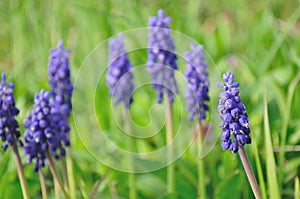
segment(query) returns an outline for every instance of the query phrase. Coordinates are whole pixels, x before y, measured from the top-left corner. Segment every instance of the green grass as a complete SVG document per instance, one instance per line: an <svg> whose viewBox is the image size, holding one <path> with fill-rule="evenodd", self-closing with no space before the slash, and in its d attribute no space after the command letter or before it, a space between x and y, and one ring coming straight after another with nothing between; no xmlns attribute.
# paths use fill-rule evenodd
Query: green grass
<svg viewBox="0 0 300 199"><path fill-rule="evenodd" d="M74 81L77 72L83 61L94 47L114 34L131 29L147 26L148 16L155 15L158 9L163 8L173 19L171 26L175 30L187 35L203 45L212 60L208 60L211 77L220 74L212 74L216 66L221 73L230 70L236 74L236 80L240 82L241 98L246 106L251 124L254 146L246 146L249 158L265 198L294 198L294 194L299 192L299 181L300 171L299 150L285 151L286 147L300 145L300 87L297 79L300 68L300 5L299 1L267 0L269 1L251 0L216 1L180 0L152 1L92 0L55 0L51 1L9 0L0 2L0 71L8 74L8 80L15 83L15 94L17 105L21 110L18 120L21 124L33 103L33 96L42 88L48 89L47 68L49 49L56 46L58 40L63 39L67 47L72 50L70 61ZM219 141L205 158L205 177L208 198L254 198L238 157L227 151L222 151ZM107 171L108 167L100 163L89 154L78 137L73 121L71 121L72 158L77 198L87 198L95 185ZM175 162L176 176L176 194L172 197L186 199L197 198L197 160L193 145L181 158ZM17 176L16 167L11 150L4 152L0 150L0 199L21 198L21 190ZM149 173L136 175L138 198L166 198L166 168ZM96 197L112 198L111 193L117 194L121 198L128 198L127 173L112 170L100 187ZM149 86L140 92L132 110L133 118L138 124L146 124L149 120L148 110L155 101L155 92ZM96 102L96 107L100 108L99 122L112 133L110 138L120 147L124 147L123 139L114 134L113 122L109 116L109 108ZM137 141L138 151L153 151L165 145L163 129L160 135ZM25 172L32 198L41 198L38 174L33 172L33 165L26 165ZM145 51L137 51L129 55L133 63L141 64L147 60ZM49 194L49 198L54 198L52 177L50 171L45 169ZM98 87L97 96L103 96L102 101L108 101L108 88ZM185 70L184 62L180 61L180 72ZM220 134L217 124L213 133ZM211 89L217 89L214 84L210 84ZM216 101L218 96L212 95L212 99ZM211 111L217 111L216 107L211 107ZM23 163L27 162L23 156Z"/></svg>

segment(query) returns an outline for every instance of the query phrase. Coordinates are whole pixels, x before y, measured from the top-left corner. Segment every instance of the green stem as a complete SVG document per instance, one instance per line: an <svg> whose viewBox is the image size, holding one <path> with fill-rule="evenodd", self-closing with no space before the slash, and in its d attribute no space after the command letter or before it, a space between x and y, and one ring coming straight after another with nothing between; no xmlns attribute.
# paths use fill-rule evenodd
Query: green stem
<svg viewBox="0 0 300 199"><path fill-rule="evenodd" d="M53 178L54 184L54 188L55 198L57 199L61 199L60 189L59 186L56 181L54 177Z"/></svg>
<svg viewBox="0 0 300 199"><path fill-rule="evenodd" d="M133 173L129 173L128 176L129 174L128 178L129 182L129 198L132 199L137 199L136 186L136 175ZM128 161L132 162L131 160Z"/></svg>
<svg viewBox="0 0 300 199"><path fill-rule="evenodd" d="M19 178L24 199L28 199L30 198L29 193L27 182L24 173L24 169L21 160L16 144L12 145L13 152L15 160L16 160L17 170Z"/></svg>
<svg viewBox="0 0 300 199"><path fill-rule="evenodd" d="M65 198L68 199L69 197L65 190L62 182L61 181L59 176L54 162L52 157L49 152L50 151L46 152L46 156L49 162L49 166L55 182L58 186L59 188L62 192Z"/></svg>
<svg viewBox="0 0 300 199"><path fill-rule="evenodd" d="M200 154L203 143L203 133L201 123L201 122L199 119L198 126L198 140L196 140L197 142L198 155L197 159L198 167L198 198L205 199L206 199L206 192L205 175L204 161L200 156Z"/></svg>
<svg viewBox="0 0 300 199"><path fill-rule="evenodd" d="M128 135L126 142L127 142L126 145L128 149L131 152L127 152L129 153L128 160L129 171L130 170L128 174L129 195L129 198L132 199L137 199L136 184L136 174L133 173L133 162L131 154L135 149L135 142L133 138ZM125 128L125 130L130 131L130 124L128 121L128 120L130 117L129 111L126 107L124 110L124 126L125 124L127 128Z"/></svg>
<svg viewBox="0 0 300 199"><path fill-rule="evenodd" d="M60 155L61 166L62 168L63 184L66 191L68 191L68 187L69 187L68 183L67 170L64 156Z"/></svg>
<svg viewBox="0 0 300 199"><path fill-rule="evenodd" d="M69 185L70 197L70 198L75 199L76 199L76 190L74 176L73 163L71 155L71 147L67 147L66 155L67 167L67 173Z"/></svg>
<svg viewBox="0 0 300 199"><path fill-rule="evenodd" d="M40 181L41 186L42 196L43 199L47 199L47 193L46 182L45 177L43 173L42 168L40 168L38 169Z"/></svg>
<svg viewBox="0 0 300 199"><path fill-rule="evenodd" d="M240 158L242 162L243 166L247 176L253 192L255 196L256 199L262 199L261 192L257 182L251 166L248 158L243 146L240 146L239 148L239 152Z"/></svg>
<svg viewBox="0 0 300 199"><path fill-rule="evenodd" d="M102 177L97 183L95 187L89 197L89 199L93 199L95 196L101 184L103 183L107 176L110 172L110 170L107 170L106 172Z"/></svg>
<svg viewBox="0 0 300 199"><path fill-rule="evenodd" d="M112 199L119 199L118 193L115 187L115 182L111 182L109 185L109 187Z"/></svg>
<svg viewBox="0 0 300 199"><path fill-rule="evenodd" d="M172 143L173 137L173 131L172 104L170 101L170 98L168 92L165 92L166 96L166 109L167 113L166 130L166 134L167 152L167 163L171 165L168 166L167 169L167 193L169 194L174 192L174 186L175 188L174 179L174 174L175 176L174 169L174 164L170 164L172 160L173 158L173 147L171 143Z"/></svg>
<svg viewBox="0 0 300 199"><path fill-rule="evenodd" d="M300 199L299 184L299 179L296 175L295 179L294 192L295 190L294 196L295 194L294 198L296 199Z"/></svg>

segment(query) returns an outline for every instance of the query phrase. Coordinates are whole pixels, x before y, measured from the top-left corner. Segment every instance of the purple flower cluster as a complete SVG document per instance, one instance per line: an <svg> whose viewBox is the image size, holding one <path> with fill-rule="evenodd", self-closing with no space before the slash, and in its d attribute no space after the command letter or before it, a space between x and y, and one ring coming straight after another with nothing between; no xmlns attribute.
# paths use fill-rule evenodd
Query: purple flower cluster
<svg viewBox="0 0 300 199"><path fill-rule="evenodd" d="M132 66L128 58L125 48L123 40L123 34L121 34L114 38L109 39L109 61L108 65L109 67L108 71L106 75L107 84L110 88L110 95L115 99L114 103L118 105L121 101L128 108L133 101L132 95L134 90L133 76L131 72Z"/></svg>
<svg viewBox="0 0 300 199"><path fill-rule="evenodd" d="M196 44L192 42L191 46L191 50L184 53L184 57L187 62L186 68L185 75L188 81L188 84L186 90L185 97L187 101L187 107L190 112L189 116L189 120L193 120L195 116L199 119L206 119L206 112L209 108L206 102L210 99L208 95L209 87L208 75L207 68L207 64L204 62L205 56L203 52L203 45L196 46Z"/></svg>
<svg viewBox="0 0 300 199"><path fill-rule="evenodd" d="M9 145L13 146L11 145L17 144L21 147L23 145L20 139L20 131L18 130L19 126L18 123L15 118L19 113L19 111L15 106L15 102L13 93L14 91L14 84L6 82L6 75L2 73L2 79L0 82L0 136L3 143L2 147L5 151Z"/></svg>
<svg viewBox="0 0 300 199"><path fill-rule="evenodd" d="M24 125L26 130L24 134L25 143L24 152L28 157L28 161L32 162L33 159L35 163L35 171L37 171L39 167L43 167L46 156L45 154L49 151L55 158L66 155L65 147L70 145L69 137L70 127L68 122L68 118L72 109L71 100L73 90L73 86L70 78L69 59L69 55L70 51L63 48L63 42L59 41L57 49L52 49L50 52L49 68L48 72L51 91L49 92L41 90L40 93L35 95L33 109L24 122Z"/></svg>
<svg viewBox="0 0 300 199"><path fill-rule="evenodd" d="M55 101L63 115L67 117L69 116L72 108L71 101L71 99L73 91L73 86L70 77L69 58L70 50L66 49L63 48L63 42L62 40L58 42L58 46L57 49L51 49L50 52L48 67L49 82L51 89L51 95Z"/></svg>
<svg viewBox="0 0 300 199"><path fill-rule="evenodd" d="M66 119L62 114L57 114L56 106L53 106L54 101L51 98L50 93L43 90L41 90L40 93L35 95L34 100L34 104L32 112L28 116L24 122L25 130L24 137L25 141L24 152L28 157L28 162L32 162L33 159L35 163L34 171L37 171L39 167L44 167L45 164L44 161L46 157L46 152L50 151L52 155L57 158L58 157L65 154L65 150L62 145L69 146L70 143L67 135L70 130L70 128Z"/></svg>
<svg viewBox="0 0 300 199"><path fill-rule="evenodd" d="M234 81L234 75L230 72L228 72L222 76L225 82L218 85L223 87L225 91L220 94L218 110L222 121L220 126L223 132L221 136L222 142L222 146L223 150L229 150L234 153L238 152L240 146L251 143L251 139L249 135L250 133L250 129L249 127L250 123L246 112L246 108L244 104L240 101L239 90L239 83ZM230 138L233 137L233 139Z"/></svg>
<svg viewBox="0 0 300 199"><path fill-rule="evenodd" d="M164 10L158 10L158 16L151 16L149 19L150 32L149 32L148 55L147 67L151 74L153 82L153 87L157 90L158 94L158 103L162 103L164 87L168 93L171 102L175 101L174 100L174 93L178 92L176 81L174 75L174 70L177 70L177 57L174 53L175 47L171 34L169 23L171 22L171 17L165 17Z"/></svg>

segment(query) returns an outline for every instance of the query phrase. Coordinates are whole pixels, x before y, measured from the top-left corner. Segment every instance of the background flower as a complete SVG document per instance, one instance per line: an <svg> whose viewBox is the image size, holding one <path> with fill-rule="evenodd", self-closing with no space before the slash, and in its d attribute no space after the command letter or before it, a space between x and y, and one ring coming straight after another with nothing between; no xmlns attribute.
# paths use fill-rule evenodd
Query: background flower
<svg viewBox="0 0 300 199"><path fill-rule="evenodd" d="M114 103L117 104L123 102L127 108L128 108L133 101L132 95L134 89L133 76L131 72L132 66L128 58L125 48L123 40L124 35L120 34L120 35L114 38L109 39L109 61L108 65L109 67L108 71L106 75L107 84L110 88L110 95L115 99Z"/></svg>
<svg viewBox="0 0 300 199"><path fill-rule="evenodd" d="M149 24L150 28L148 46L148 57L147 66L149 71L150 71L153 83L153 87L157 90L158 94L158 103L162 103L164 88L168 92L171 102L175 101L174 100L174 93L178 92L176 81L174 75L174 70L177 70L177 57L175 53L174 55L175 47L170 32L170 27L171 17L165 17L164 10L159 10L157 14L159 16L153 16L149 17Z"/></svg>
<svg viewBox="0 0 300 199"><path fill-rule="evenodd" d="M189 120L192 120L195 116L199 119L206 119L206 112L209 108L206 101L210 99L208 95L209 87L208 74L207 69L207 65L204 60L205 56L203 53L203 45L196 46L196 44L192 42L191 46L191 50L184 53L184 57L187 63L186 68L185 75L188 81L188 83L185 94L185 97L187 101L187 107L190 112L189 116Z"/></svg>

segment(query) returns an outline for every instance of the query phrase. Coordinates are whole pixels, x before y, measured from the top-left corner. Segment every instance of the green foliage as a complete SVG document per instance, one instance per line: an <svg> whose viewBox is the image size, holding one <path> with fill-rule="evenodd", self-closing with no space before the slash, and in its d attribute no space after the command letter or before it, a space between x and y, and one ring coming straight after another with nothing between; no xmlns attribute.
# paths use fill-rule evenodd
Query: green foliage
<svg viewBox="0 0 300 199"><path fill-rule="evenodd" d="M182 32L204 45L209 57L209 70L214 71L214 62L221 73L210 76L218 76L225 71L230 70L236 74L236 79L241 83L241 97L247 108L252 130L253 145L246 148L264 198L299 198L299 190L300 162L299 158L300 132L300 88L297 77L300 67L300 32L299 25L300 8L299 1L282 1L278 0L260 1L237 0L229 1L169 0L165 1L135 0L126 1L120 0L71 0L67 1L55 0L51 1L12 0L8 1L0 1L0 71L7 73L9 81L14 81L17 106L21 111L18 121L22 122L33 103L33 95L43 88L48 88L47 78L48 50L56 45L57 41L62 38L68 48L72 50L71 61L73 81L81 64L94 47L111 36L125 30L147 26L148 16L156 14L157 9L163 8L173 18L172 29ZM238 157L220 148L220 140L204 159L206 166L206 181L208 198L254 198L247 179ZM195 146L191 146L180 159L175 162L176 176L176 194L166 197L166 169L149 173L137 175L138 198L196 198L197 190L197 175L196 156L193 150ZM72 144L72 158L77 198L88 198L95 184L109 168L95 160L84 147L75 131L75 126L72 122L71 140ZM10 150L6 152L0 150L0 199L21 198L21 190L17 175L15 163ZM98 192L96 197L111 198L115 193L121 198L128 198L127 174L119 171L112 170ZM147 124L149 120L148 110L155 101L154 92L149 85L145 90L137 93L138 98L132 110L134 121L141 125ZM122 138L110 133L114 131L108 107L95 101L95 105L104 115L98 114L99 121L115 144L122 148ZM138 151L153 151L165 144L163 128L158 135L142 140L137 140ZM38 176L29 165L24 168L32 198L41 198ZM129 55L135 65L144 63L146 59L145 50L134 52ZM52 176L47 168L45 170L50 199L54 197ZM108 88L98 88L96 95L108 100ZM179 71L184 71L185 63L181 62ZM216 125L213 133L220 133ZM216 111L216 107L211 107L211 111ZM216 89L213 83L210 89ZM213 101L219 96L212 96ZM26 162L25 157L21 161Z"/></svg>

